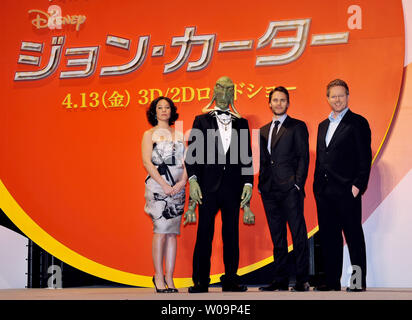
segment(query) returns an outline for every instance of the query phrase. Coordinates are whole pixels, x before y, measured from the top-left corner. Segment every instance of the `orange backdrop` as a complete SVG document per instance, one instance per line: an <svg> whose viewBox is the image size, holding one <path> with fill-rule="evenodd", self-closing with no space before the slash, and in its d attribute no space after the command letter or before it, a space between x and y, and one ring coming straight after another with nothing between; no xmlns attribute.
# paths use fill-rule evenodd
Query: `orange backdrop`
<svg viewBox="0 0 412 320"><path fill-rule="evenodd" d="M309 236L318 230L312 188L317 126L330 113L325 96L325 86L331 80L338 77L347 81L350 87L350 108L368 118L372 131L372 148L375 156L383 142L396 106L402 79L404 52L404 27L401 1L357 1L357 7L351 9L352 1L314 1L272 2L209 1L200 3L183 1L51 1L7 0L2 4L1 65L0 89L3 100L1 107L0 147L2 152L0 163L0 205L5 212L31 239L62 260L82 270L110 280L136 285L149 286L153 270L151 258L152 222L144 212L144 181L146 173L142 165L140 145L143 132L149 128L145 113L151 99L161 94L171 97L177 104L183 132L190 130L194 118L209 101L215 81L221 76L228 75L236 83L236 109L247 119L253 131L270 121L271 115L267 101L267 92L272 86L283 85L290 89L291 98L290 115L305 121L309 127L311 160L306 188L305 214ZM271 261L272 246L255 174L255 184L251 207L256 216L256 226L240 225L240 274L247 273ZM282 26L293 21L306 19L307 35L298 46L303 52L291 61L278 65L256 66L257 57L279 56L291 52L291 47L281 48L271 45L273 40L261 46L259 39L264 39L271 22L280 21ZM184 226L178 241L178 253L175 277L181 278L179 285L189 285L196 226ZM61 56L51 73L38 80L21 80L17 76L46 68L51 58L52 38L64 36ZM183 37L189 27L196 27L192 35L195 44L188 50L180 68L165 74L165 67L179 56L183 46L172 46L173 37ZM123 75L100 75L105 67L127 64L139 55L138 44L146 38L146 50L136 70ZM217 218L212 263L212 275L223 272L220 222ZM206 46L200 36L208 36L214 39L210 47L210 61L199 71L188 71L189 63L199 61ZM318 35L346 33L349 40L340 44L313 45L312 40ZM90 51L91 63L87 77L64 78L67 71L85 70L87 66L69 66L78 59L87 59ZM57 18L48 28L46 13L53 4L60 8L63 23L59 26ZM219 45L232 41L248 41L251 48L219 51ZM297 28L273 34L276 39L297 38ZM129 47L121 48L107 42L113 36L129 40ZM21 46L26 42L44 45L38 53ZM158 46L163 46L163 53L158 56L152 54ZM253 143L254 159L258 159L257 140ZM23 62L36 60L40 56L39 65L28 65ZM81 54L71 54L77 50L86 50Z"/></svg>

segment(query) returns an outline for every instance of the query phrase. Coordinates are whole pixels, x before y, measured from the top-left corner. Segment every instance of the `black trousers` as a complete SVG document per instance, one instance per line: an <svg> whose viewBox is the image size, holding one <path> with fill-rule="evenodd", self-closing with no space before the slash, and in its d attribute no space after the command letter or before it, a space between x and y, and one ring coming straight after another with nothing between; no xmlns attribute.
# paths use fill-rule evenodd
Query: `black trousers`
<svg viewBox="0 0 412 320"><path fill-rule="evenodd" d="M195 284L208 285L210 281L209 277L211 266L212 243L214 234L215 218L219 210L221 210L222 226L223 254L223 258L225 269L225 280L236 282L239 262L239 221L240 199L243 186L235 186L231 183L230 174L225 174L217 191L215 192L209 192L206 190L202 190L202 205L199 206L199 214L197 235L193 258L193 272L192 279Z"/></svg>
<svg viewBox="0 0 412 320"><path fill-rule="evenodd" d="M291 232L296 261L296 280L300 282L304 282L308 281L309 265L309 249L306 225L303 212L304 206L304 194L295 187L286 192L281 192L273 190L269 193L262 193L261 195L268 223L273 244L274 268L273 280L287 284L289 283L290 272L287 267L287 256L288 252L287 233L287 223Z"/></svg>
<svg viewBox="0 0 412 320"><path fill-rule="evenodd" d="M330 194L327 187L319 194L315 194L318 214L320 243L326 278L326 284L331 287L336 286L341 286L340 280L342 275L343 259L343 243L342 230L346 240L352 266L359 266L361 273L362 286L366 287L366 250L362 223L361 198L359 194L355 199L352 193L349 189L339 194Z"/></svg>

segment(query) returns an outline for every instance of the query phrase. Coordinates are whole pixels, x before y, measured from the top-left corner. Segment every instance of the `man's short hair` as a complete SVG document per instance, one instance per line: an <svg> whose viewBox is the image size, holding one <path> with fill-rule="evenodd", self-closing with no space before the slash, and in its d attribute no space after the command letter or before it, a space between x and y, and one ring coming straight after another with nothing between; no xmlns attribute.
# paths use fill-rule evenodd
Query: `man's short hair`
<svg viewBox="0 0 412 320"><path fill-rule="evenodd" d="M270 91L269 96L269 102L270 104L273 93L277 91L282 92L286 95L287 99L287 103L289 104L289 94L288 90L284 87L283 86L280 86L276 87Z"/></svg>
<svg viewBox="0 0 412 320"><path fill-rule="evenodd" d="M347 96L348 94L349 96L349 90L348 86L346 82L340 79L336 79L332 81L327 85L327 96L329 97L330 90L332 87L341 86L345 88Z"/></svg>

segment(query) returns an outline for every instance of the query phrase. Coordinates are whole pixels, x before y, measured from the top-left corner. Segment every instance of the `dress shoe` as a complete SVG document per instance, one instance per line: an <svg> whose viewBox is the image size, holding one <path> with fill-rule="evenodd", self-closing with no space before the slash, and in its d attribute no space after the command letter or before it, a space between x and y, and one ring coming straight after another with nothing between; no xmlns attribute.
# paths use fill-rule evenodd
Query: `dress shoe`
<svg viewBox="0 0 412 320"><path fill-rule="evenodd" d="M222 283L222 291L225 292L244 292L248 289L246 285L242 285L232 282L225 282L227 283Z"/></svg>
<svg viewBox="0 0 412 320"><path fill-rule="evenodd" d="M262 291L288 291L289 289L289 287L287 283L283 283L275 281L270 284L266 286L259 287L259 290Z"/></svg>
<svg viewBox="0 0 412 320"><path fill-rule="evenodd" d="M291 290L295 292L302 292L309 291L310 287L310 284L307 282L296 282L296 283L292 288Z"/></svg>
<svg viewBox="0 0 412 320"><path fill-rule="evenodd" d="M237 275L229 276L225 275L220 276L220 280L222 285L222 291L225 292L243 292L247 291L247 286L238 284L239 278Z"/></svg>
<svg viewBox="0 0 412 320"><path fill-rule="evenodd" d="M153 276L152 280L155 287L156 292L159 293L168 293L170 292L168 288L162 289L158 289L155 281L155 276Z"/></svg>
<svg viewBox="0 0 412 320"><path fill-rule="evenodd" d="M319 285L321 286L317 286L312 290L317 291L341 291L341 287L340 286L336 286L332 287L327 285Z"/></svg>
<svg viewBox="0 0 412 320"><path fill-rule="evenodd" d="M348 292L364 292L366 291L366 287L356 288L357 287L353 288L347 287L346 290Z"/></svg>
<svg viewBox="0 0 412 320"><path fill-rule="evenodd" d="M189 293L204 293L208 292L208 286L205 286L197 284L196 285L189 287L188 290Z"/></svg>
<svg viewBox="0 0 412 320"><path fill-rule="evenodd" d="M164 276L164 281L170 293L177 293L179 292L178 289L174 288L170 288L170 287L167 283L166 279Z"/></svg>

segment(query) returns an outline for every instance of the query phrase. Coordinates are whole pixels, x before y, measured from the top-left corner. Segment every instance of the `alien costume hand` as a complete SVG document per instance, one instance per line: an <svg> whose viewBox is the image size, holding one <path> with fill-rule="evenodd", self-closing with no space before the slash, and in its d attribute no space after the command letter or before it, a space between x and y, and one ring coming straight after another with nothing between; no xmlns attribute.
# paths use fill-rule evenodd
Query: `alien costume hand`
<svg viewBox="0 0 412 320"><path fill-rule="evenodd" d="M255 223L255 216L250 209L250 203L248 203L244 205L243 210L244 208L243 222L246 224L251 225Z"/></svg>
<svg viewBox="0 0 412 320"><path fill-rule="evenodd" d="M240 206L242 209L245 205L245 204L249 202L252 196L252 186L248 185L246 185L243 187L243 191L241 197L242 200Z"/></svg>
<svg viewBox="0 0 412 320"><path fill-rule="evenodd" d="M190 179L189 181L190 187L189 189L190 197L192 200L199 204L202 204L202 200L201 202L202 197L202 193L199 185L196 179Z"/></svg>
<svg viewBox="0 0 412 320"><path fill-rule="evenodd" d="M184 226L189 223L196 223L197 219L196 218L195 208L196 210L196 203L194 200L190 199L189 202L188 210L187 211L184 215Z"/></svg>

